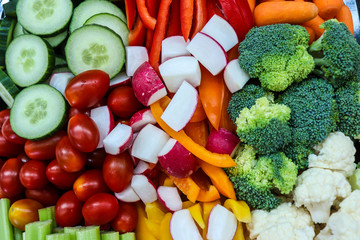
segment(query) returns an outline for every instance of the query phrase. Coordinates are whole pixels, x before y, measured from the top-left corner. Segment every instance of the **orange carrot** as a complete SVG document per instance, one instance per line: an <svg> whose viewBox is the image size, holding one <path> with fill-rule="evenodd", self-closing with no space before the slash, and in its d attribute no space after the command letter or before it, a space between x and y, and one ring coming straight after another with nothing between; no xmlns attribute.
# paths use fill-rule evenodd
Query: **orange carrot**
<svg viewBox="0 0 360 240"><path fill-rule="evenodd" d="M254 14L255 23L257 26L261 26L273 24L280 23L301 24L312 19L318 15L318 9L314 3L306 2L284 1L279 2L267 2L261 3L255 7Z"/></svg>
<svg viewBox="0 0 360 240"><path fill-rule="evenodd" d="M348 6L344 5L343 5L338 13L337 12L336 18L339 22L343 22L348 28L350 32L354 35L354 29L352 15L350 10Z"/></svg>
<svg viewBox="0 0 360 240"><path fill-rule="evenodd" d="M128 39L129 43L129 46L140 46L144 44L145 39L146 29L139 16L137 16L137 18L135 22L134 27L129 33Z"/></svg>
<svg viewBox="0 0 360 240"><path fill-rule="evenodd" d="M192 24L194 12L194 0L181 0L180 3L180 11L181 27L182 33L185 40L186 41L187 41L190 35Z"/></svg>
<svg viewBox="0 0 360 240"><path fill-rule="evenodd" d="M252 13L253 13L256 5L256 0L248 0L248 3L250 7Z"/></svg>
<svg viewBox="0 0 360 240"><path fill-rule="evenodd" d="M146 28L153 30L155 29L156 22L156 18L155 18L150 14L148 9L146 5L146 1L144 0L136 0L137 7L138 11L138 13L144 24Z"/></svg>
<svg viewBox="0 0 360 240"><path fill-rule="evenodd" d="M341 8L344 5L343 0L313 0L313 2L318 8L319 12L319 16L326 20L333 18L334 18Z"/></svg>
<svg viewBox="0 0 360 240"><path fill-rule="evenodd" d="M309 46L315 39L315 32L312 28L308 27L305 26L305 28L307 31L310 37L309 38Z"/></svg>
<svg viewBox="0 0 360 240"><path fill-rule="evenodd" d="M316 16L316 17L312 19L309 21L303 23L302 26L307 27L309 27L313 29L315 33L315 39L317 39L323 34L324 30L325 29L321 29L320 26L324 21L320 16Z"/></svg>
<svg viewBox="0 0 360 240"><path fill-rule="evenodd" d="M204 27L207 21L207 9L206 0L195 0L195 12L194 17L192 34L190 35L194 36Z"/></svg>
<svg viewBox="0 0 360 240"><path fill-rule="evenodd" d="M169 17L169 21L166 37L178 35L181 35L180 13L180 0L173 0L171 6L171 12Z"/></svg>
<svg viewBox="0 0 360 240"><path fill-rule="evenodd" d="M207 141L209 134L209 130L208 126L207 121L203 120L204 121L196 122L189 122L184 129L185 133L195 142L200 145L204 147L206 146Z"/></svg>

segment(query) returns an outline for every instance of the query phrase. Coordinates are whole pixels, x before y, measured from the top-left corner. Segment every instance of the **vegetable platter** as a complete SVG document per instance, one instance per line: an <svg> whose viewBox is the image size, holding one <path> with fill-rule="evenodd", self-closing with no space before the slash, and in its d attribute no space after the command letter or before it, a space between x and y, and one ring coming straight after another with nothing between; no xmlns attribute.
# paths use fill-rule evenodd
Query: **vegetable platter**
<svg viewBox="0 0 360 240"><path fill-rule="evenodd" d="M76 239L80 240L185 239L233 240L251 239L315 240L335 239L358 240L360 235L360 167L357 154L360 132L360 46L357 41L359 16L355 2L336 0L291 1L219 0L13 0L2 3L4 16L0 23L0 95L3 106L0 115L0 239L51 240Z"/></svg>

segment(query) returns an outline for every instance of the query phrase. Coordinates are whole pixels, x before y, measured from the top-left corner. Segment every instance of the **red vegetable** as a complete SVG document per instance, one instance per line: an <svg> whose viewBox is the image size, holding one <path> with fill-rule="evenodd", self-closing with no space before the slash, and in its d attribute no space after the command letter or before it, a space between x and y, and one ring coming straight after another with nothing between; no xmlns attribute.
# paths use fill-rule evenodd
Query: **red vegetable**
<svg viewBox="0 0 360 240"><path fill-rule="evenodd" d="M106 193L97 193L87 200L84 204L82 209L82 213L86 222L93 225L102 225L111 222L116 216L118 212L119 206L118 201L113 195Z"/></svg>
<svg viewBox="0 0 360 240"><path fill-rule="evenodd" d="M71 190L63 194L58 200L55 207L55 218L58 225L62 227L73 226L78 225L81 221L83 219L82 212L81 213L83 203L76 197L75 193Z"/></svg>
<svg viewBox="0 0 360 240"><path fill-rule="evenodd" d="M59 165L64 171L71 172L77 172L81 170L84 166L86 162L86 154L76 149L71 143L68 136L65 136L61 138L56 147L56 158Z"/></svg>

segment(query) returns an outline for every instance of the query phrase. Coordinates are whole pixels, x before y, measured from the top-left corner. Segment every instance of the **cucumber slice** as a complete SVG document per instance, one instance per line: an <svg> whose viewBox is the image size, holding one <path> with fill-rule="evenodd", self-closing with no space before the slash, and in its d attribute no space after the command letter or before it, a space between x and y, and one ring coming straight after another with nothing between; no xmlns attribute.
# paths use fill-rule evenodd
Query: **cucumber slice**
<svg viewBox="0 0 360 240"><path fill-rule="evenodd" d="M70 32L72 32L78 28L79 28L84 25L84 24L90 17L100 13L109 13L114 15L118 17L124 22L126 22L126 18L124 14L120 8L119 8L114 4L108 1L100 0L93 0L91 1L85 1L81 3L74 9L73 16L70 23L69 28Z"/></svg>
<svg viewBox="0 0 360 240"><path fill-rule="evenodd" d="M13 104L15 96L19 93L19 89L9 77L6 73L1 70L0 71L0 96L6 104L10 109Z"/></svg>
<svg viewBox="0 0 360 240"><path fill-rule="evenodd" d="M96 24L110 28L112 30L120 36L125 46L128 46L128 39L129 31L126 23L124 22L119 18L114 15L107 13L101 13L95 15L91 17L86 21L84 25L95 24Z"/></svg>
<svg viewBox="0 0 360 240"><path fill-rule="evenodd" d="M121 71L125 61L125 49L121 38L113 31L106 27L98 25L87 25L75 30L69 37L65 49L65 53L68 66L75 76L76 75L86 70L97 69L104 71L109 74L110 78L113 77Z"/></svg>
<svg viewBox="0 0 360 240"><path fill-rule="evenodd" d="M54 52L50 45L44 40L40 37L30 34L26 34L16 37L10 44L7 49L5 56L5 61L7 72L10 78L19 86L24 87L32 85L48 78L52 72L54 68L55 62Z"/></svg>
<svg viewBox="0 0 360 240"><path fill-rule="evenodd" d="M44 84L38 84L22 89L15 99L11 111L10 123L14 132L18 135L24 138L34 140L38 140L46 138L56 133L64 125L66 118L66 112L67 108L65 100L61 93L51 86Z"/></svg>
<svg viewBox="0 0 360 240"><path fill-rule="evenodd" d="M5 65L5 53L7 48L12 40L13 36L13 32L16 24L16 19L9 17L7 17L1 21L0 28L0 65L3 66Z"/></svg>
<svg viewBox="0 0 360 240"><path fill-rule="evenodd" d="M23 27L28 31L34 34L39 35L52 35L60 32L65 29L70 21L72 15L73 9L73 5L71 0L19 0L16 9L18 20Z"/></svg>
<svg viewBox="0 0 360 240"><path fill-rule="evenodd" d="M53 36L49 37L44 37L44 38L50 45L51 46L54 48L58 46L65 40L68 35L68 31L66 28L65 31L63 31Z"/></svg>
<svg viewBox="0 0 360 240"><path fill-rule="evenodd" d="M24 29L19 22L17 22L14 28L13 34L13 38L17 38L15 37L25 34Z"/></svg>

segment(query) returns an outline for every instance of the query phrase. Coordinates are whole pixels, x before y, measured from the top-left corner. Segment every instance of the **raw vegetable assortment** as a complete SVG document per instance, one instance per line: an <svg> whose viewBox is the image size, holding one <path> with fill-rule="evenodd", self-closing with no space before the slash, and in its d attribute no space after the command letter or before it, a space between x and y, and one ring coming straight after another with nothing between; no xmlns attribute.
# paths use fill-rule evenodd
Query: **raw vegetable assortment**
<svg viewBox="0 0 360 240"><path fill-rule="evenodd" d="M359 232L360 173L355 162L356 143L359 136L359 82L360 48L354 37L351 13L341 0L305 2L301 1L181 0L69 1L14 0L4 5L6 16L0 23L1 45L0 96L9 108L0 112L0 209L0 239L232 239L357 239Z"/></svg>

